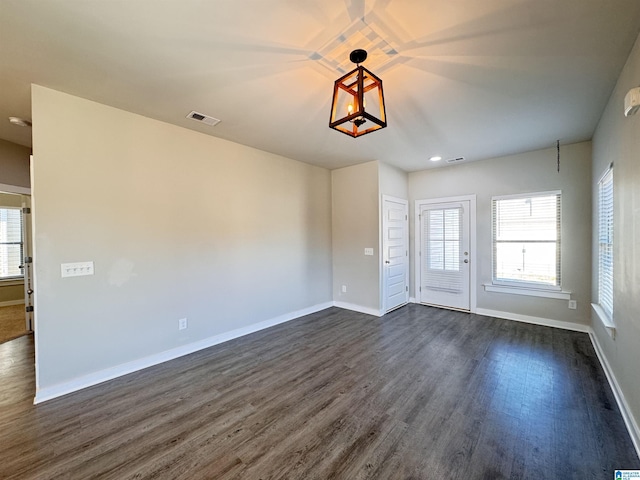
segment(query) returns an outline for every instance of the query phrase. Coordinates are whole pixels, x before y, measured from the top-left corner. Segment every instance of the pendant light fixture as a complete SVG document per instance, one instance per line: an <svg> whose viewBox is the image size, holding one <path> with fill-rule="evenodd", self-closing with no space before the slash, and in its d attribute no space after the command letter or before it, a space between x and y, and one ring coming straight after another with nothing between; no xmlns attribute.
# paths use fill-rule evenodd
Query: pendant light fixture
<svg viewBox="0 0 640 480"><path fill-rule="evenodd" d="M367 51L358 49L351 52L350 60L356 64L356 68L335 81L329 126L352 137L356 137L387 127L382 80L361 65L367 58Z"/></svg>

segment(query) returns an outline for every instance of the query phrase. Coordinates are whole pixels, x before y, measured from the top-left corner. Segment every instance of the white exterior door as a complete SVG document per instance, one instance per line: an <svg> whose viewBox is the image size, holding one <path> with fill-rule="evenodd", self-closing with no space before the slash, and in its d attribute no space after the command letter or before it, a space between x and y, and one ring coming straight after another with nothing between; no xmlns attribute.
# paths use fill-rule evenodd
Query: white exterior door
<svg viewBox="0 0 640 480"><path fill-rule="evenodd" d="M409 264L408 253L408 201L384 195L383 200L382 237L382 258L383 310L387 312L407 303L409 298L408 285Z"/></svg>
<svg viewBox="0 0 640 480"><path fill-rule="evenodd" d="M469 239L470 223L470 201L464 201L447 203L431 203L421 205L419 210L420 238L420 274L419 297L421 303L470 311L470 243Z"/></svg>

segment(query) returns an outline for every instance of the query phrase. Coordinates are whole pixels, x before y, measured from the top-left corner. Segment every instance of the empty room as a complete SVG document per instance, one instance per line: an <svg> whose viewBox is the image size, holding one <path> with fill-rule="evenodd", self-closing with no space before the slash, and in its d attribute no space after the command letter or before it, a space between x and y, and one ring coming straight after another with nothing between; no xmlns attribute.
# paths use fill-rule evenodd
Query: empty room
<svg viewBox="0 0 640 480"><path fill-rule="evenodd" d="M640 479L640 3L636 0L423 0L0 0L0 479L401 479Z"/></svg>

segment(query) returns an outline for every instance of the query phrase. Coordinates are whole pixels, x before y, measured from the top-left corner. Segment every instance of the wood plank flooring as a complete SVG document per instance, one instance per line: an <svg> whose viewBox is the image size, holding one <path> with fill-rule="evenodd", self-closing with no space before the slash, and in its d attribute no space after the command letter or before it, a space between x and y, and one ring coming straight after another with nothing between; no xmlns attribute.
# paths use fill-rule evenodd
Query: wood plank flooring
<svg viewBox="0 0 640 480"><path fill-rule="evenodd" d="M31 335L0 345L0 479L214 479L218 480L331 479L611 479L614 469L640 469L640 462L587 335L573 332L410 304L381 318L333 308L33 407L33 343Z"/></svg>

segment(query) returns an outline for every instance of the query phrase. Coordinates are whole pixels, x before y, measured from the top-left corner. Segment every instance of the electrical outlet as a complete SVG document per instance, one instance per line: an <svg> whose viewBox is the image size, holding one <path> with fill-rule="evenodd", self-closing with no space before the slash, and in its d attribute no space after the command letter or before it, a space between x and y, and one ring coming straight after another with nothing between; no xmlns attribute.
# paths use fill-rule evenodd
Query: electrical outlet
<svg viewBox="0 0 640 480"><path fill-rule="evenodd" d="M342 285L342 290L341 288L342 293L346 293L347 291L347 287L346 285Z"/></svg>
<svg viewBox="0 0 640 480"><path fill-rule="evenodd" d="M571 309L577 309L577 301L575 300L569 300L568 304L568 308Z"/></svg>
<svg viewBox="0 0 640 480"><path fill-rule="evenodd" d="M187 320L187 318L182 318L178 320L179 324L179 330L182 330L187 329L188 325Z"/></svg>

